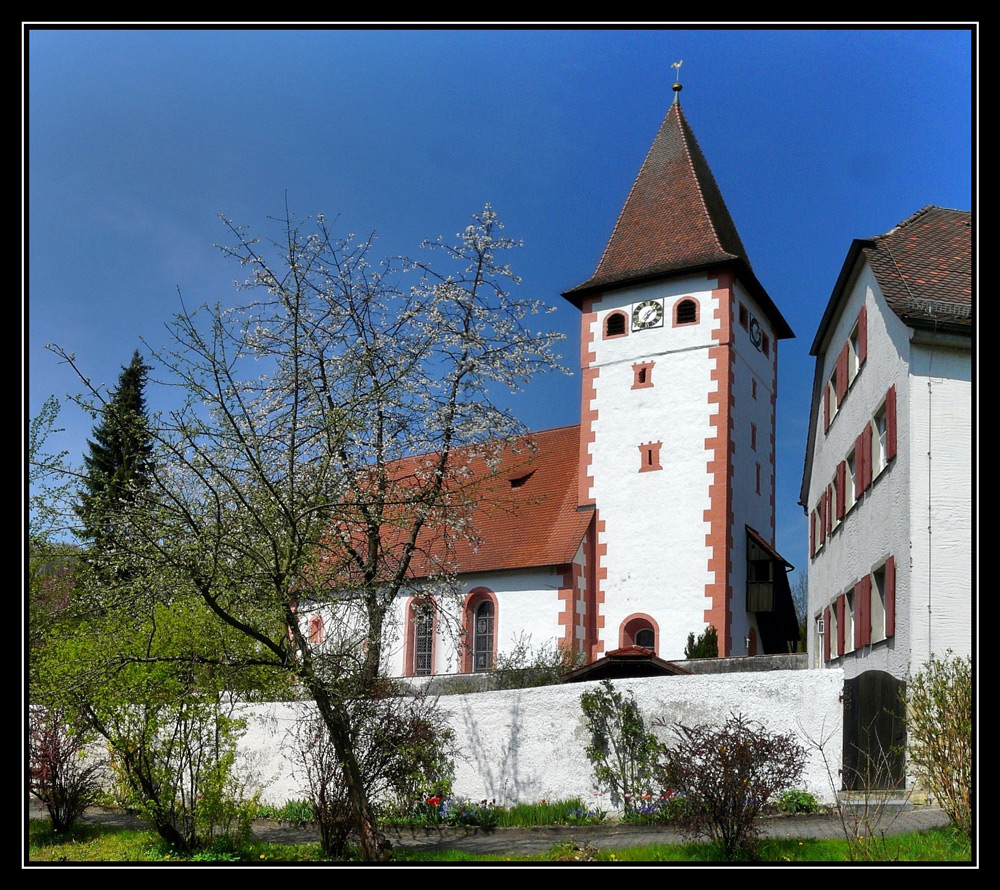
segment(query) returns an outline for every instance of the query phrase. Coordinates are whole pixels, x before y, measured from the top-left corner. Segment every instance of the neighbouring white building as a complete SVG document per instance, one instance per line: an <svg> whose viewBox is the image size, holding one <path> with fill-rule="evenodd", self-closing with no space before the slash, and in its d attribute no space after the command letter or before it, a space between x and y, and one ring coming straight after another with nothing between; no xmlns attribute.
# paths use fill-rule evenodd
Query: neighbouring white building
<svg viewBox="0 0 1000 890"><path fill-rule="evenodd" d="M809 656L811 667L838 666L848 679L876 669L902 681L934 654L971 655L973 610L972 347L971 213L928 205L881 236L853 241L811 348L816 360L809 438L800 501L809 516Z"/></svg>
<svg viewBox="0 0 1000 890"><path fill-rule="evenodd" d="M481 506L471 518L482 542L478 548L456 545L461 601L442 599L433 611L421 608L427 597L400 597L397 613L398 640L389 649L389 674L411 676L490 670L497 655L529 636L533 645L556 642L583 653L588 662L619 648L642 646L663 659L682 659L689 633L717 628L720 656L788 652L799 639L784 561L775 550L775 419L778 343L793 333L757 278L715 181L679 104L680 84L674 84L675 98L640 170L593 277L563 295L582 312L582 396L580 425L534 433L536 449L531 458L511 450L495 475L483 473ZM458 638L444 628L465 628Z"/></svg>

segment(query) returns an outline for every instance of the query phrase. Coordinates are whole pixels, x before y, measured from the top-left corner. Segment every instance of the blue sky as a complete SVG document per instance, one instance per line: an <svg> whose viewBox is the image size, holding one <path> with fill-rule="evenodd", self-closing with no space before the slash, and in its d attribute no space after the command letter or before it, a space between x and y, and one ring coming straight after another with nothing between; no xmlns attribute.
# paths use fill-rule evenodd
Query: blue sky
<svg viewBox="0 0 1000 890"><path fill-rule="evenodd" d="M35 415L46 397L80 391L75 378L44 346L53 342L74 353L93 382L111 385L142 340L161 346L182 294L187 306L238 300L231 283L239 271L212 246L225 240L220 212L262 233L287 204L300 216L324 213L343 233L377 231L378 255L414 254L423 239L455 234L488 200L499 213L509 235L525 241L512 260L525 294L552 302L551 325L567 334L562 355L573 376L546 374L509 403L531 430L576 423L579 418L579 313L559 295L591 276L636 174L672 99L673 63L681 59L682 105L739 230L756 273L798 337L780 344L777 419L777 549L798 568L806 568L807 522L798 504L813 371L810 344L852 239L880 234L927 204L974 210L975 32L959 26L917 29L856 27L845 29L794 28L469 30L246 29L154 30L27 29L26 34L25 196L27 268L24 335L25 415ZM65 404L60 445L79 463L93 421ZM150 409L162 407L151 385Z"/></svg>

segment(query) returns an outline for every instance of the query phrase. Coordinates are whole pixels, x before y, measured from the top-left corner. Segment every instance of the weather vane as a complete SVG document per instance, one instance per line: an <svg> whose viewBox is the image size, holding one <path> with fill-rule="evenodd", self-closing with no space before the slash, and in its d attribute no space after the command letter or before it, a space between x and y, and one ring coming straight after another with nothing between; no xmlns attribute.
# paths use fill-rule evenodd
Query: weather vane
<svg viewBox="0 0 1000 890"><path fill-rule="evenodd" d="M671 63L671 67L676 70L675 81L672 87L675 94L674 99L675 104L679 104L679 93L682 88L682 86L679 80L680 74L680 69L683 63L683 60Z"/></svg>

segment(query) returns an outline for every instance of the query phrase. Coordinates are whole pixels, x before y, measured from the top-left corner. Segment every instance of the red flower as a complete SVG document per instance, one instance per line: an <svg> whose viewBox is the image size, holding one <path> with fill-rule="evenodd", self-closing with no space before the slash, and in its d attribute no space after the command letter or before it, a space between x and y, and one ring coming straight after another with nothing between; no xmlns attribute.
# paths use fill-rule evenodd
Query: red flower
<svg viewBox="0 0 1000 890"><path fill-rule="evenodd" d="M437 795L426 799L427 804L435 807L441 804L442 798Z"/></svg>

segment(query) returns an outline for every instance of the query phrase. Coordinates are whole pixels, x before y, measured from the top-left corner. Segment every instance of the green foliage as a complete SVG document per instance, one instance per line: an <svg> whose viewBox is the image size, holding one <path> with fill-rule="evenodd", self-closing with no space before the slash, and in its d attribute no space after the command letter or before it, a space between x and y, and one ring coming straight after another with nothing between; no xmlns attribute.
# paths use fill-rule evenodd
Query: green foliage
<svg viewBox="0 0 1000 890"><path fill-rule="evenodd" d="M774 795L794 784L800 778L804 764L805 750L790 734L774 733L740 715L730 715L723 726L673 726L674 745L661 747L660 781L664 789L683 796L685 803L680 819L681 827L693 836L709 836L719 843L726 860L751 859L756 856L759 833L757 818Z"/></svg>
<svg viewBox="0 0 1000 890"><path fill-rule="evenodd" d="M425 815L436 814L451 783L453 734L439 710L436 700L420 694L406 694L386 682L347 704L354 724L373 727L368 734L356 739L353 751L358 770L372 799L382 801L387 810L396 812L409 808L414 800L431 798L436 801L433 807L427 806ZM297 759L297 771L307 786L321 837L321 845L327 856L342 856L353 825L350 806L348 778L324 720L316 714L299 722L292 734L292 747Z"/></svg>
<svg viewBox="0 0 1000 890"><path fill-rule="evenodd" d="M806 814L818 812L819 805L814 795L804 790L788 789L780 794L776 801L776 806L779 811L787 815Z"/></svg>
<svg viewBox="0 0 1000 890"><path fill-rule="evenodd" d="M136 349L129 365L123 368L116 388L101 408L99 422L93 430L93 439L88 440L88 452L84 457L84 480L77 512L82 525L80 537L100 547L122 546L124 530L119 518L151 484L153 446L144 393L149 367Z"/></svg>
<svg viewBox="0 0 1000 890"><path fill-rule="evenodd" d="M658 743L654 735L648 730L646 722L631 692L626 695L615 689L610 680L604 680L591 692L581 694L581 705L591 740L585 752L593 765L597 787L611 794L612 804L623 809L626 818L634 816L641 806L642 796L650 791Z"/></svg>
<svg viewBox="0 0 1000 890"><path fill-rule="evenodd" d="M971 835L972 825L971 799L972 789L972 674L971 658L956 657L950 650L940 659L932 655L921 671L911 678L906 693L908 754L910 765L958 829Z"/></svg>
<svg viewBox="0 0 1000 890"><path fill-rule="evenodd" d="M553 643L545 644L534 650L530 644L530 635L521 635L515 638L513 647L509 652L497 654L487 687L498 690L534 687L559 684L566 674L583 664L584 654Z"/></svg>
<svg viewBox="0 0 1000 890"><path fill-rule="evenodd" d="M717 629L711 625L696 638L693 632L689 633L684 654L686 658L698 658L719 657Z"/></svg>

